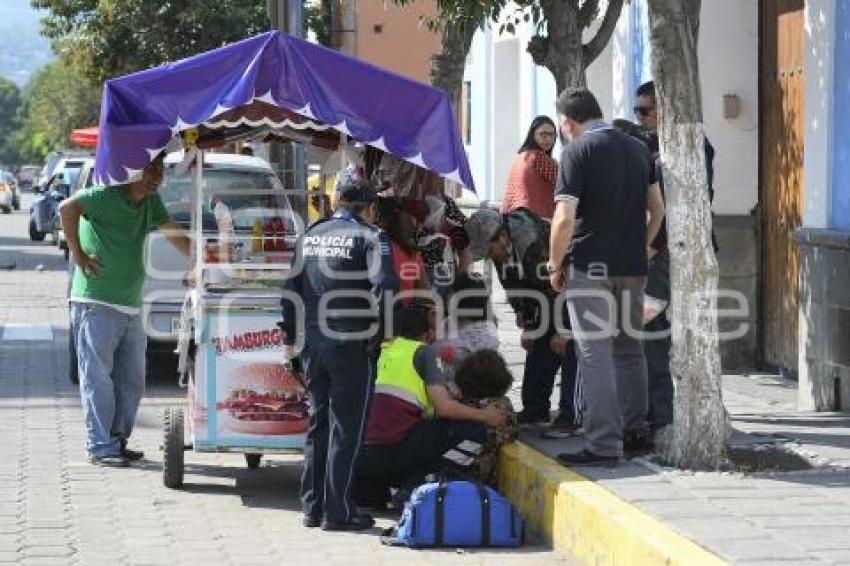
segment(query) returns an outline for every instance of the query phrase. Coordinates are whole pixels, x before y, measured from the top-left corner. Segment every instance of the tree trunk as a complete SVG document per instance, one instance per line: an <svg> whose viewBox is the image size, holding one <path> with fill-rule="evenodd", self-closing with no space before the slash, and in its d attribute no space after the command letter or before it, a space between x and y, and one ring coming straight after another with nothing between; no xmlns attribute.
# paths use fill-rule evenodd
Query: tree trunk
<svg viewBox="0 0 850 566"><path fill-rule="evenodd" d="M450 97L457 115L461 104L460 98L461 94L466 61L475 33L481 22L462 22L446 21L441 28L441 52L433 56L431 68L431 81L433 86L443 89Z"/></svg>
<svg viewBox="0 0 850 566"><path fill-rule="evenodd" d="M670 368L676 388L673 425L659 439L661 456L669 463L681 468L715 470L724 462L727 417L722 400L717 313L718 267L711 240L711 217L704 145L704 136L697 54L699 0L649 0L650 33L653 71L659 104L659 134L667 212L667 222L671 263L672 298L669 311L672 325L672 344Z"/></svg>
<svg viewBox="0 0 850 566"><path fill-rule="evenodd" d="M579 16L579 6L577 0L541 0L543 17L547 24L547 37L537 36L532 38L527 49L536 64L547 68L552 74L555 80L557 94L569 87L586 87L586 80L584 54L582 39L582 29Z"/></svg>
<svg viewBox="0 0 850 566"><path fill-rule="evenodd" d="M334 0L333 12L333 27L331 35L331 44L339 51L352 55L357 56L357 27L356 4L356 0Z"/></svg>
<svg viewBox="0 0 850 566"><path fill-rule="evenodd" d="M586 46L582 42L582 32L593 16L582 16L581 8L576 0L541 0L541 7L544 19L547 23L547 37L536 36L531 39L527 49L536 64L547 68L553 74L558 94L568 87L586 87L586 69L602 52L610 39L622 10L623 0L609 0L604 17L596 34Z"/></svg>

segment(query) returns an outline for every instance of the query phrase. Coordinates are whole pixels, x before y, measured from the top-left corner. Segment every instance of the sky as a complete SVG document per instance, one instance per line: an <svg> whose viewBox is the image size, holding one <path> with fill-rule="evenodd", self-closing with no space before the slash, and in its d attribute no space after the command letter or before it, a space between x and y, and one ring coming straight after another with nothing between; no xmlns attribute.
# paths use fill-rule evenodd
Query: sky
<svg viewBox="0 0 850 566"><path fill-rule="evenodd" d="M0 75L12 80L22 87L37 69L52 59L49 41L39 35L39 20L41 16L40 12L31 8L29 0L0 0Z"/></svg>

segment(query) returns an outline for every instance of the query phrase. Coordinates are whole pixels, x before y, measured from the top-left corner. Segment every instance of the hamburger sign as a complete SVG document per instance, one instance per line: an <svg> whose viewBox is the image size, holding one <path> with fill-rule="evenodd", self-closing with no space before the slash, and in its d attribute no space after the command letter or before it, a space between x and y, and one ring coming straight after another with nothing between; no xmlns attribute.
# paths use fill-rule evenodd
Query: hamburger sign
<svg viewBox="0 0 850 566"><path fill-rule="evenodd" d="M306 389L302 379L284 364L283 347L283 333L277 325L280 316L264 311L248 314L218 313L208 317L209 328L197 354L194 389L191 395L196 442L221 446L255 446L267 448L290 448L301 445L308 426L308 406Z"/></svg>

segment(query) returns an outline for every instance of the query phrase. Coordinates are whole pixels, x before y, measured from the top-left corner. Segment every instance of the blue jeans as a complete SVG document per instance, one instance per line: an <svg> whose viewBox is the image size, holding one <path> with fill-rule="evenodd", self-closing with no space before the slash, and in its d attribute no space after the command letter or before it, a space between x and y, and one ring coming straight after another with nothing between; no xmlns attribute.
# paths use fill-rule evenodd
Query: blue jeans
<svg viewBox="0 0 850 566"><path fill-rule="evenodd" d="M550 340L553 334L549 333L534 341L531 349L526 355L521 393L523 410L536 417L547 420L550 416L550 399L554 385L556 375L561 369L561 375L558 410L561 416L574 424L579 422L576 404L576 385L577 361L574 342L570 341L567 346L566 355L562 358L553 352L550 347Z"/></svg>
<svg viewBox="0 0 850 566"><path fill-rule="evenodd" d="M95 457L118 455L132 432L139 405L144 393L146 338L140 315L128 315L101 304L71 302L72 327L77 351L81 398L87 430L87 451Z"/></svg>

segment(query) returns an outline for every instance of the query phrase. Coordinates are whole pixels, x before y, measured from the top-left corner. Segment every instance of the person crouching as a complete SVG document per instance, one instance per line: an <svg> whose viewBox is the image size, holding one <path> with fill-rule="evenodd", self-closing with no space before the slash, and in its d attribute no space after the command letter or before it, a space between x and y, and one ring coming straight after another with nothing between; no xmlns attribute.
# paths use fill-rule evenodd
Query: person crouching
<svg viewBox="0 0 850 566"><path fill-rule="evenodd" d="M503 427L507 419L505 412L496 404L490 403L477 407L462 403L452 396L433 347L425 343L429 334L429 318L427 309L415 306L394 313L394 337L382 345L364 445L358 462L355 496L358 505L384 509L390 498L390 486L413 489L427 474L444 472L468 476L477 457L482 453L487 437L487 427Z"/></svg>

